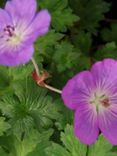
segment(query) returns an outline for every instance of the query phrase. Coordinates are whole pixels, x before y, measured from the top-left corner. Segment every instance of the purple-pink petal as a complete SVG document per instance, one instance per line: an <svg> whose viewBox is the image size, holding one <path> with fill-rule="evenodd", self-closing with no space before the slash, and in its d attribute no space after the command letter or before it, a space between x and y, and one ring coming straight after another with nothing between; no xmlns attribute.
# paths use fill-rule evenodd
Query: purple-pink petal
<svg viewBox="0 0 117 156"><path fill-rule="evenodd" d="M83 106L77 109L75 113L74 127L74 131L75 135L79 138L81 142L85 144L90 144L88 145L95 143L96 140L99 134L99 130L98 125L97 115L95 111L95 109L94 111L91 107L90 109L90 106L84 105L86 106Z"/></svg>
<svg viewBox="0 0 117 156"><path fill-rule="evenodd" d="M28 32L29 30L29 39L32 39L30 40L35 41L37 38L38 37L42 35L43 35L48 32L51 20L51 18L50 14L47 10L43 10L39 12L35 17L31 24L27 30Z"/></svg>
<svg viewBox="0 0 117 156"><path fill-rule="evenodd" d="M82 72L78 74L68 81L64 88L63 87L62 94L62 98L64 102L64 103L68 108L73 109L73 110L78 108L78 107L86 102L90 96L92 89L94 89L95 86L93 82L93 78L90 72L89 71L86 71Z"/></svg>
<svg viewBox="0 0 117 156"><path fill-rule="evenodd" d="M36 11L37 5L36 0L10 0L12 1L7 1L6 6L5 4L5 9L11 16L14 23L15 24L17 24L19 21L20 20L24 19L24 17L28 24L29 24L34 17L36 13Z"/></svg>
<svg viewBox="0 0 117 156"><path fill-rule="evenodd" d="M99 117L99 127L104 136L108 139L111 144L116 145L117 145L117 102L115 105L110 107L109 110L106 111L102 113L100 113L98 119Z"/></svg>
<svg viewBox="0 0 117 156"><path fill-rule="evenodd" d="M5 25L6 27L6 23L8 25L12 24L11 18L9 14L4 10L0 8L0 32L2 28L3 29Z"/></svg>
<svg viewBox="0 0 117 156"><path fill-rule="evenodd" d="M91 69L91 72L94 78L95 84L96 82L97 87L100 87L102 89L109 90L107 91L111 90L111 87L113 90L113 86L115 85L115 82L117 85L117 61L116 61L112 59L105 59L105 60L98 62L93 65Z"/></svg>
<svg viewBox="0 0 117 156"><path fill-rule="evenodd" d="M26 47L20 51L20 50L16 52L13 53L13 51L2 52L0 55L0 64L3 65L12 66L16 66L18 65L27 63L31 58L33 54L34 50L34 49L33 45L30 45Z"/></svg>

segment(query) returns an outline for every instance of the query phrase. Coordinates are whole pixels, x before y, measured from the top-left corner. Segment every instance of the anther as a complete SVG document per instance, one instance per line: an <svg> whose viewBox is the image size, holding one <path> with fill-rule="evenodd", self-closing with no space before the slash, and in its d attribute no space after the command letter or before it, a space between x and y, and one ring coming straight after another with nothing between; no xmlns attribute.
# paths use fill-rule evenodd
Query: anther
<svg viewBox="0 0 117 156"><path fill-rule="evenodd" d="M11 38L13 35L13 31L14 33L15 28L9 25L7 25L5 29L4 27L4 32L8 33L8 34Z"/></svg>
<svg viewBox="0 0 117 156"><path fill-rule="evenodd" d="M109 99L104 99L102 102L101 100L101 104L106 108L110 106L109 101Z"/></svg>

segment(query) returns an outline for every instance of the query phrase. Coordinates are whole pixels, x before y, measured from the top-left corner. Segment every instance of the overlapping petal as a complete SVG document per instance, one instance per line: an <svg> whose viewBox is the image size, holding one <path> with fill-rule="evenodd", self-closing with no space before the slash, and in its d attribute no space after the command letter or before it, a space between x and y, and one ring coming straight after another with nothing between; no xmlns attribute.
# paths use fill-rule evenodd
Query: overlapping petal
<svg viewBox="0 0 117 156"><path fill-rule="evenodd" d="M2 29L7 25L13 24L12 23L11 18L9 14L4 10L0 8L0 31ZM0 35L1 37L1 33Z"/></svg>
<svg viewBox="0 0 117 156"><path fill-rule="evenodd" d="M6 51L1 53L0 56L0 64L3 65L12 66L16 66L20 64L24 64L30 60L33 54L34 50L34 49L33 45L28 45L30 46L26 47L20 51L20 50L15 52L13 51Z"/></svg>
<svg viewBox="0 0 117 156"><path fill-rule="evenodd" d="M104 136L108 139L111 144L116 145L117 145L117 102L116 104L111 106L108 110L104 112L99 114L99 127Z"/></svg>
<svg viewBox="0 0 117 156"><path fill-rule="evenodd" d="M65 86L62 91L62 97L65 104L65 105L71 109L76 109L79 107L77 106L83 105L87 102L90 96L92 91L95 87L94 83L93 82L93 78L90 72L89 71L86 71L82 72L73 77L71 80L69 80Z"/></svg>
<svg viewBox="0 0 117 156"><path fill-rule="evenodd" d="M93 65L91 69L91 72L94 78L95 83L96 81L96 86L102 90L102 89L107 90L109 93L114 89L113 86L114 88L117 84L117 61L116 61L112 59L105 59L105 60L98 62Z"/></svg>
<svg viewBox="0 0 117 156"><path fill-rule="evenodd" d="M37 37L41 36L42 35L43 35L48 32L51 20L51 18L50 14L47 10L43 10L39 12L35 17L31 24L27 30L29 33L28 35L30 40L35 41Z"/></svg>
<svg viewBox="0 0 117 156"><path fill-rule="evenodd" d="M74 128L75 135L79 138L82 143L86 144L90 144L95 143L96 140L99 134L98 121L97 116L97 112L89 106L88 105L84 105L84 106L78 108L75 113Z"/></svg>
<svg viewBox="0 0 117 156"><path fill-rule="evenodd" d="M14 23L15 24L17 24L20 20L25 19L25 20L27 23L28 25L34 17L36 13L36 11L37 5L36 0L13 0L11 1L7 1L5 8L5 9L11 16Z"/></svg>

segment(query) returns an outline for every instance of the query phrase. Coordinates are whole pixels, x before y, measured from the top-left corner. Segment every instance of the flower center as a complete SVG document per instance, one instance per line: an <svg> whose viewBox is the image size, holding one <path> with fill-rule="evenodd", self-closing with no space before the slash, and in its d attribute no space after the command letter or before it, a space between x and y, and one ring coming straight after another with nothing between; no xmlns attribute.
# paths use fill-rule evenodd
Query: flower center
<svg viewBox="0 0 117 156"><path fill-rule="evenodd" d="M16 31L16 28L12 26L8 25L3 29L3 35L0 37L3 38L8 44L16 46L20 44L22 37L21 39L21 35L20 32Z"/></svg>
<svg viewBox="0 0 117 156"><path fill-rule="evenodd" d="M99 107L108 108L110 106L109 99L105 94L100 94L95 92L92 96L90 100L90 103L96 106L96 109L98 112L99 108Z"/></svg>

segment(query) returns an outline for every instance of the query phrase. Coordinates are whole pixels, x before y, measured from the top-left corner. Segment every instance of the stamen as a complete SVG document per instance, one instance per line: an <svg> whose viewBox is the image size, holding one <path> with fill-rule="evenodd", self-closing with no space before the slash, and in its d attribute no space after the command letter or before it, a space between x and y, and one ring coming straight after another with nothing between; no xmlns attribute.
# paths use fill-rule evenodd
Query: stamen
<svg viewBox="0 0 117 156"><path fill-rule="evenodd" d="M90 103L94 105L95 105L95 106L98 113L98 109L100 108L100 106L106 107L104 108L108 108L110 105L108 97L104 94L101 94L101 91L100 93L94 92L90 100Z"/></svg>
<svg viewBox="0 0 117 156"><path fill-rule="evenodd" d="M101 100L101 104L106 108L110 106L109 101L109 99L104 99L102 102Z"/></svg>
<svg viewBox="0 0 117 156"><path fill-rule="evenodd" d="M6 34L9 35L11 38L14 34L14 32L15 28L13 26L7 25L5 29L4 27L4 32L8 33Z"/></svg>

